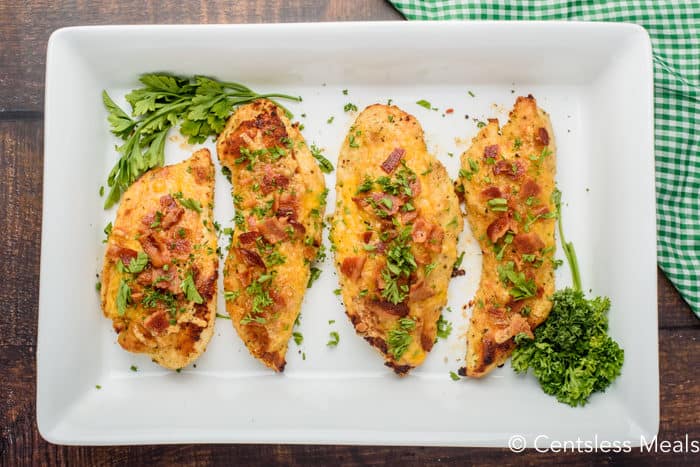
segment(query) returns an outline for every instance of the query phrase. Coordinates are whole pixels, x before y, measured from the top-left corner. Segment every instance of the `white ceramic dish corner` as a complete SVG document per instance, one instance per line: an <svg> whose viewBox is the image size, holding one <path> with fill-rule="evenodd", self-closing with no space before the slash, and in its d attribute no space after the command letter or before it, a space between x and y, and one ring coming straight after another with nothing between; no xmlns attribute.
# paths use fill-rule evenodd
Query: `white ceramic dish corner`
<svg viewBox="0 0 700 467"><path fill-rule="evenodd" d="M37 374L37 416L40 433L49 441L62 444L130 444L196 442L333 443L479 446L504 446L513 434L522 434L530 446L538 435L546 436L544 443L579 439L628 441L634 445L657 434L659 418L651 51L648 37L642 28L626 24L465 22L405 23L401 22L214 26L112 26L62 29L49 40L47 63L43 224ZM401 380L384 368L379 357L353 332L333 291L338 285L329 259L319 282L306 294L300 330L306 339L300 348L291 343L285 374L273 375L248 355L227 320L219 320L212 343L197 364L178 373L164 371L142 356L127 354L118 347L109 322L102 317L94 284L101 264L103 228L115 213L102 211L98 190L116 157L99 94L105 88L123 105L123 94L137 85L137 76L148 71L167 71L186 75L203 74L242 82L259 91L276 90L302 95L305 101L288 106L305 125L305 138L323 147L333 162L353 116L342 111L349 100L361 107L388 99L417 116L426 131L429 147L456 176L459 155L476 131L474 118L505 117L516 95L532 93L552 117L558 148L558 182L567 203L564 213L568 234L576 245L586 288L611 297L610 331L627 352L623 374L604 395L596 395L585 408L572 409L543 394L532 377L516 376L507 365L483 380L452 382L448 372L460 367L468 313L462 311L478 283L480 255L468 232L461 239L468 274L451 285L448 317L455 327L450 339L438 343L423 367ZM233 215L226 179L218 175L215 216L226 227ZM179 160L193 150L174 134L166 149L168 163ZM424 98L440 109L454 108L452 115L428 110L414 104ZM342 340L336 349L326 347L329 331L339 331ZM557 284L568 284L568 272L561 268Z"/></svg>

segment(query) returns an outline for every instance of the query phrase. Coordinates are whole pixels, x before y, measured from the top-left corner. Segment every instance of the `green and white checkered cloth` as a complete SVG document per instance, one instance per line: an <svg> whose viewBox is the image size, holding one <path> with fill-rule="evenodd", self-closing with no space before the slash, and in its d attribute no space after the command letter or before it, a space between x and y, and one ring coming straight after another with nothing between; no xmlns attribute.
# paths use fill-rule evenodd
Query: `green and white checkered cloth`
<svg viewBox="0 0 700 467"><path fill-rule="evenodd" d="M653 47L655 93L655 150L657 217L657 258L660 266L700 319L700 127L698 119L700 113L700 0L575 0L571 1L553 0L412 0L390 1L409 20L563 20L608 21L635 23L644 27L650 35Z"/></svg>

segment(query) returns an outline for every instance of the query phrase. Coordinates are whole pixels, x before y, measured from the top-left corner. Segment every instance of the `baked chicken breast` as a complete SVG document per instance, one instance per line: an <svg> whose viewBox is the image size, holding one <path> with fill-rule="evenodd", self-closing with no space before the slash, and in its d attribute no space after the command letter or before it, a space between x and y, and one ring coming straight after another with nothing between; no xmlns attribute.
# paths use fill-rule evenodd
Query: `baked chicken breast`
<svg viewBox="0 0 700 467"><path fill-rule="evenodd" d="M427 152L422 129L416 118L395 107L377 104L368 107L356 118L341 148L337 171L337 203L331 226L331 237L346 312L359 335L382 353L386 365L402 376L422 363L436 340L437 324L441 311L447 300L447 291L456 255L457 238L463 226L457 198L445 168L436 158Z"/></svg>
<svg viewBox="0 0 700 467"><path fill-rule="evenodd" d="M214 170L209 151L203 148L181 163L151 170L139 178L123 195L114 224L108 237L101 282L101 304L104 315L112 320L120 344L126 351L149 354L156 363L170 369L179 369L193 362L205 349L213 333L216 310L216 296L218 269L217 240L213 225Z"/></svg>
<svg viewBox="0 0 700 467"><path fill-rule="evenodd" d="M227 310L238 333L253 356L270 368L280 372L284 370L286 352L309 280L311 264L316 258L321 245L322 225L327 193L323 177L297 126L292 125L282 109L269 100L261 99L238 108L217 140L217 152L221 164L231 172L235 210L235 227L224 269L224 285Z"/></svg>
<svg viewBox="0 0 700 467"><path fill-rule="evenodd" d="M472 145L461 157L460 180L463 186L468 220L474 235L478 239L483 255L482 272L479 286L473 301L472 315L467 338L466 367L460 370L463 375L481 377L505 362L515 348L514 337L521 333L533 336L532 331L546 319L552 306L550 298L554 291L554 264L556 208L552 198L555 187L555 147L551 123L547 114L538 107L534 96L518 97L506 124L500 129L498 119L490 119L472 141Z"/></svg>

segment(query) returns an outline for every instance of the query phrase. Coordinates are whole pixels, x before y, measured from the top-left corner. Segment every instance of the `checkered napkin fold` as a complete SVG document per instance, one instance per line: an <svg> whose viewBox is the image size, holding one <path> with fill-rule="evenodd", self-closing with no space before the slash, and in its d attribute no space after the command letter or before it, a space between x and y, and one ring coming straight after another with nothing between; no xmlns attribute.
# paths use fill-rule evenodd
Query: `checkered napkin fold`
<svg viewBox="0 0 700 467"><path fill-rule="evenodd" d="M390 1L408 20L570 20L624 22L638 24L646 29L652 40L654 68L656 201L657 225L657 259L659 265L700 319L700 33L700 0L590 0L586 1L536 0L412 0Z"/></svg>

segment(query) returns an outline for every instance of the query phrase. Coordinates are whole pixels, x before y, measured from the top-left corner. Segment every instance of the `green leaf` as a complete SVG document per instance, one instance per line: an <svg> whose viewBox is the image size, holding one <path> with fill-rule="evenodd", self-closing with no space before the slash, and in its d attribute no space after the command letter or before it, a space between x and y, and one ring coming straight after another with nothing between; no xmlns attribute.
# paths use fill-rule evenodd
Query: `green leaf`
<svg viewBox="0 0 700 467"><path fill-rule="evenodd" d="M317 160L319 168L322 172L327 174L333 172L334 168L331 162L325 157L320 149L316 145L312 144L310 148L311 153L313 157Z"/></svg>
<svg viewBox="0 0 700 467"><path fill-rule="evenodd" d="M329 347L336 347L338 344L340 339L339 334L339 333L335 331L331 331L329 334L330 338L326 345Z"/></svg>
<svg viewBox="0 0 700 467"><path fill-rule="evenodd" d="M103 104L109 112L108 117L108 121L111 126L111 130L113 134L124 139L130 134L136 124L136 121L132 120L109 96L105 90L102 93Z"/></svg>
<svg viewBox="0 0 700 467"><path fill-rule="evenodd" d="M444 318L441 314L437 322L437 337L443 339L447 339L451 333L452 329L452 323L444 319Z"/></svg>
<svg viewBox="0 0 700 467"><path fill-rule="evenodd" d="M148 255L142 251L139 251L137 257L131 260L126 270L130 273L134 274L139 273L145 268L148 263L149 259Z"/></svg>
<svg viewBox="0 0 700 467"><path fill-rule="evenodd" d="M197 212L198 213L202 213L202 206L200 202L194 199L190 198L184 198L182 192L178 192L173 194L173 196L182 206L186 208Z"/></svg>
<svg viewBox="0 0 700 467"><path fill-rule="evenodd" d="M425 108L429 110L432 108L431 103L423 99L420 100L415 103L419 105Z"/></svg>
<svg viewBox="0 0 700 467"><path fill-rule="evenodd" d="M203 299L197 290L193 278L191 271L181 283L181 290L185 293L187 300L191 301L197 304L203 303Z"/></svg>
<svg viewBox="0 0 700 467"><path fill-rule="evenodd" d="M158 73L143 74L139 79L139 81L149 88L155 90L173 93L177 93L181 91L181 80L171 74Z"/></svg>
<svg viewBox="0 0 700 467"><path fill-rule="evenodd" d="M117 309L119 316L124 316L127 307L131 301L131 291L126 280L122 278L118 288L116 301Z"/></svg>

